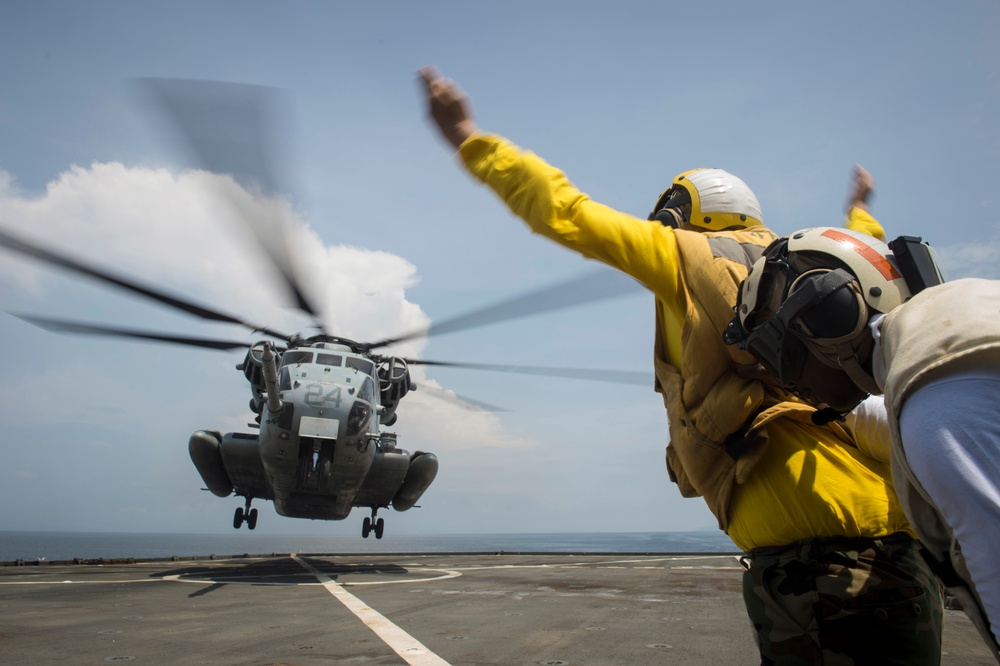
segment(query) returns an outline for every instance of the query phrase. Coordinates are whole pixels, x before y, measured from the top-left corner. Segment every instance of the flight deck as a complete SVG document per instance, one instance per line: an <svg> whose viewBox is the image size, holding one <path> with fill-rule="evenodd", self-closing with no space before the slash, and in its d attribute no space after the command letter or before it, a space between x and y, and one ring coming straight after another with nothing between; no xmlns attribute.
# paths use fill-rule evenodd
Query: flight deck
<svg viewBox="0 0 1000 666"><path fill-rule="evenodd" d="M0 664L96 664L118 662L213 665L287 665L337 663L437 665L452 664L537 664L551 666L671 663L697 665L760 663L741 596L741 566L733 554L420 554L280 554L145 561L99 560L0 567ZM950 666L995 664L973 625L959 610L946 611L943 664Z"/></svg>

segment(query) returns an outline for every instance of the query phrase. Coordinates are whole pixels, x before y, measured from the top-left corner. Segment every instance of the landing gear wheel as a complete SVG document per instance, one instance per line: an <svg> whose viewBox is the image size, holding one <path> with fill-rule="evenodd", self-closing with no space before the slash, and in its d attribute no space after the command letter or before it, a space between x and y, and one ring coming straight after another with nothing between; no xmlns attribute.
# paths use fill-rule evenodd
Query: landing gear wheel
<svg viewBox="0 0 1000 666"><path fill-rule="evenodd" d="M362 531L362 538L368 538L369 535L372 529L372 523L370 518L365 517L363 522Z"/></svg>
<svg viewBox="0 0 1000 666"><path fill-rule="evenodd" d="M234 529L239 529L242 525L244 521L244 510L242 507L238 507L235 511L233 522Z"/></svg>
<svg viewBox="0 0 1000 666"><path fill-rule="evenodd" d="M258 515L258 510L255 508L250 510L247 514L246 519L247 525L249 530L254 530L256 526Z"/></svg>
<svg viewBox="0 0 1000 666"><path fill-rule="evenodd" d="M384 520L379 517L375 524L374 529L376 539L381 539L383 535L384 529Z"/></svg>

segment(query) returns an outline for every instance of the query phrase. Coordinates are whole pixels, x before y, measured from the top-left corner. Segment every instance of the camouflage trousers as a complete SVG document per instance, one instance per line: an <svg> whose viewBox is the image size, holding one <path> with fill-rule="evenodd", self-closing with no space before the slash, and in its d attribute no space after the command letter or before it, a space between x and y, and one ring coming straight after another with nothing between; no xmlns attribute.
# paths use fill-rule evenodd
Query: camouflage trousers
<svg viewBox="0 0 1000 666"><path fill-rule="evenodd" d="M756 630L762 665L798 666L815 664L849 666L897 664L910 666L940 664L943 615L943 595L941 587L919 553L919 543L903 534L877 539L839 539L802 541L783 548L756 549L741 558L745 568L743 590L747 611Z"/></svg>

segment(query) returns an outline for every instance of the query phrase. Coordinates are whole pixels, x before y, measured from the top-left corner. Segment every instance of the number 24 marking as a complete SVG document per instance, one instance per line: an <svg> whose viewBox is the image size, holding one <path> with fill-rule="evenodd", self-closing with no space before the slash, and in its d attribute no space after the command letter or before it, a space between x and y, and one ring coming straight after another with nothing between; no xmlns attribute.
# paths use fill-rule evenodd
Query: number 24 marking
<svg viewBox="0 0 1000 666"><path fill-rule="evenodd" d="M341 387L335 386L325 394L323 385L319 384L313 384L308 387L305 398L305 402L310 406L317 407L327 403L333 403L334 408L339 408L341 404Z"/></svg>

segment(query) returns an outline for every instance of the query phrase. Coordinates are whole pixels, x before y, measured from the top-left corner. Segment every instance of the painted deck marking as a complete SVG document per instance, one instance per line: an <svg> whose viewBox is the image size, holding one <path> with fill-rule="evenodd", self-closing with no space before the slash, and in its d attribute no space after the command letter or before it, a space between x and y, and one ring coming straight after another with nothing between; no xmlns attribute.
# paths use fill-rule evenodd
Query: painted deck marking
<svg viewBox="0 0 1000 666"><path fill-rule="evenodd" d="M352 612L370 629L405 661L412 666L450 666L450 664L439 657L410 635L346 590L332 579L318 570L296 555L291 555L292 559L314 576L326 590Z"/></svg>

